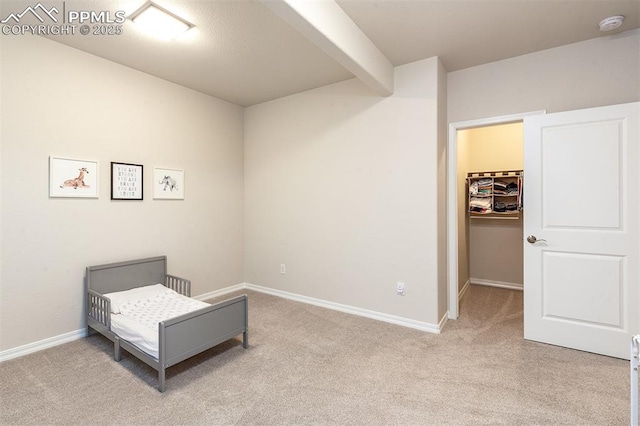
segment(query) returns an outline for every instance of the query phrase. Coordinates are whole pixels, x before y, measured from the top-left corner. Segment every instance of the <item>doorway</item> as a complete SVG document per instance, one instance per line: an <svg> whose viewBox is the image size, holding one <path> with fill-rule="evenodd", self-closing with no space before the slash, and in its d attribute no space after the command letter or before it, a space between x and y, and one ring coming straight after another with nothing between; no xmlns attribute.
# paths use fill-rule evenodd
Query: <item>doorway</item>
<svg viewBox="0 0 640 426"><path fill-rule="evenodd" d="M629 339L638 332L638 277L638 217L635 208L638 204L638 153L640 102L547 114L540 112L450 124L447 151L447 191L448 285L449 319L458 318L459 285L458 256L458 187L457 166L459 130L524 120L525 139L524 167L527 173L524 188L526 242L524 246L524 335L525 339L621 358L629 358Z"/></svg>
<svg viewBox="0 0 640 426"><path fill-rule="evenodd" d="M523 213L519 208L521 203L522 177L521 173L524 167L524 136L523 121L513 123L501 124L458 130L457 136L458 211L458 247L459 283L465 283L459 290L459 299L461 299L470 285L475 284L523 291ZM477 184L490 181L490 187L483 192L478 193ZM475 189L470 191L476 195L467 197L470 182ZM471 181L467 181L467 177L471 177ZM486 204L486 208L478 208Z"/></svg>
<svg viewBox="0 0 640 426"><path fill-rule="evenodd" d="M508 126L516 124L521 126L524 118L531 115L544 114L544 110L534 112L455 123L449 125L448 149L447 194L448 274L448 305L449 319L457 319L459 309L459 301L471 282L471 278L478 280L483 280L482 276L478 277L471 277L471 265L467 266L471 254L470 249L471 241L466 237L471 227L465 207L466 191L466 171L462 177L459 171L459 163L468 164L468 159L464 158L466 152L459 150L467 143L468 134L461 131L476 129L482 129L488 133L502 125ZM514 233L519 233L520 248L519 269L520 278L522 273L522 219L518 218L512 225L517 226L506 227L508 238L512 240ZM484 282L477 283L508 287L518 283L522 285L523 280L511 277L499 279L500 275L495 275L493 279L484 278ZM506 164L497 156L488 151L486 162L487 167L495 166L499 170L504 169L497 166ZM473 227L479 237L491 231L488 221L483 225ZM487 271L478 270L481 275L486 276ZM519 136L522 140L522 129ZM493 142L489 141L487 147Z"/></svg>

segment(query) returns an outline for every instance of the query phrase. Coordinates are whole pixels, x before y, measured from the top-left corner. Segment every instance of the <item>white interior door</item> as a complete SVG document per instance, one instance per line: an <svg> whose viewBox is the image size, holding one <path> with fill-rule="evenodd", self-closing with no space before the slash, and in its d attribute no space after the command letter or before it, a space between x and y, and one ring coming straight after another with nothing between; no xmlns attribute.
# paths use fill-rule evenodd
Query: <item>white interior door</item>
<svg viewBox="0 0 640 426"><path fill-rule="evenodd" d="M632 335L638 333L639 273L640 258L638 249L639 165L640 103L620 105L529 117L525 117L524 250L524 338L532 340L616 357L629 359L629 344Z"/></svg>

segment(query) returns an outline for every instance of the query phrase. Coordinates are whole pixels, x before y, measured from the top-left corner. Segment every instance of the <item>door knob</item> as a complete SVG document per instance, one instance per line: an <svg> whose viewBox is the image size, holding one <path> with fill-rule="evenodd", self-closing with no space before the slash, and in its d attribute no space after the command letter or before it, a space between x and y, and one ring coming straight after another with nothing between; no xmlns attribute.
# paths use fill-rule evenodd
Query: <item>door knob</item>
<svg viewBox="0 0 640 426"><path fill-rule="evenodd" d="M531 235L527 237L527 242L532 243L530 244L534 244L537 242L546 242L546 240L544 239L537 239L537 237L533 235Z"/></svg>

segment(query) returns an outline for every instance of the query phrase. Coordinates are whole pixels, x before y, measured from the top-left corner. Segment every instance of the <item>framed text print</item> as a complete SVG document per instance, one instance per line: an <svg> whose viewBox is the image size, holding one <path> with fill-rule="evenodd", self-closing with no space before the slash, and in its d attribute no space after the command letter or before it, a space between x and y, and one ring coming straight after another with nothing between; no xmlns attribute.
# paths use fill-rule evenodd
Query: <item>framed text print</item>
<svg viewBox="0 0 640 426"><path fill-rule="evenodd" d="M184 171L182 170L159 168L154 168L153 199L184 199L185 180L184 179Z"/></svg>
<svg viewBox="0 0 640 426"><path fill-rule="evenodd" d="M111 162L111 200L143 200L143 165L115 162Z"/></svg>
<svg viewBox="0 0 640 426"><path fill-rule="evenodd" d="M55 157L49 157L49 197L98 198L98 162L87 160L78 160Z"/></svg>

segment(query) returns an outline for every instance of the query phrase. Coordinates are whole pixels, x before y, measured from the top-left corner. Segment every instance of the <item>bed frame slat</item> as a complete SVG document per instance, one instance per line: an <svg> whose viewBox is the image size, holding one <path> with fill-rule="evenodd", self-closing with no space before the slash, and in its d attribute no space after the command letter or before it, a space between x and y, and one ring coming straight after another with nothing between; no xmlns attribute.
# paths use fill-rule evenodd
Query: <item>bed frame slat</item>
<svg viewBox="0 0 640 426"><path fill-rule="evenodd" d="M191 297L191 281L186 279L171 275L166 274L165 281L165 286L179 293L188 297Z"/></svg>
<svg viewBox="0 0 640 426"><path fill-rule="evenodd" d="M89 289L88 294L88 301L87 306L88 316L106 327L110 329L110 315L108 314L111 310L110 303L109 299Z"/></svg>

